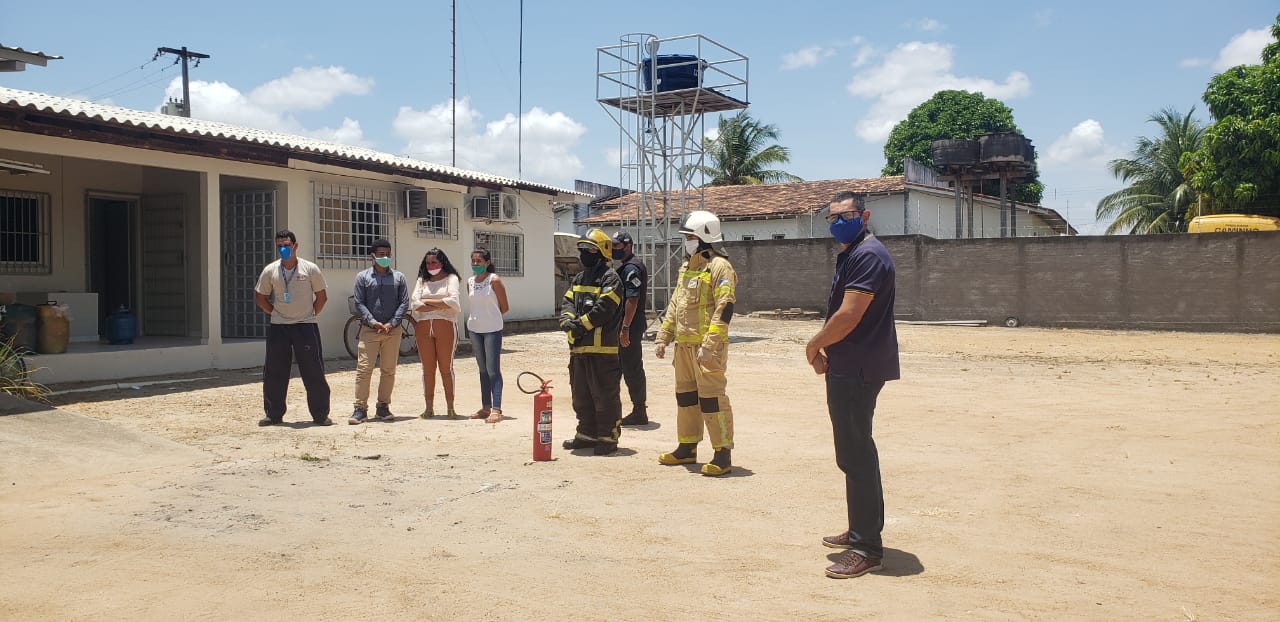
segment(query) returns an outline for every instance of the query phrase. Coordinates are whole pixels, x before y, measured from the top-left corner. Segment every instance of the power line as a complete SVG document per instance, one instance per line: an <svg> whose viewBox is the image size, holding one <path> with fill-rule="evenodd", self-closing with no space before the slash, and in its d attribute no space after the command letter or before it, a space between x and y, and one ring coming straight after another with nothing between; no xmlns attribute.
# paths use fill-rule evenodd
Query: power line
<svg viewBox="0 0 1280 622"><path fill-rule="evenodd" d="M85 87L71 91L72 94L77 93L87 93L97 87L117 79L134 71L140 71L146 69L144 68L157 60L154 58L139 66L128 69L120 73L106 79Z"/></svg>
<svg viewBox="0 0 1280 622"><path fill-rule="evenodd" d="M159 70L153 72L106 93L90 99L95 102L128 92L131 92L155 83L153 79L155 76L160 75L177 65L177 60L175 62Z"/></svg>

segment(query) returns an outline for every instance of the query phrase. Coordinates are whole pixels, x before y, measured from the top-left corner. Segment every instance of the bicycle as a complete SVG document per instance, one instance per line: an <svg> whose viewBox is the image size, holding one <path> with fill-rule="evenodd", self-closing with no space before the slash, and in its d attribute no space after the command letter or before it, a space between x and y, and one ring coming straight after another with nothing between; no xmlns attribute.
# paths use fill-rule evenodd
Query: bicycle
<svg viewBox="0 0 1280 622"><path fill-rule="evenodd" d="M343 341L346 351L352 359L357 359L359 340L359 332L363 325L361 318L356 309L354 296L348 296L348 308L351 315L344 325L343 334ZM416 339L414 333L414 324L411 318L406 316L401 320L402 336L398 350L399 356L404 357L415 355L417 351Z"/></svg>

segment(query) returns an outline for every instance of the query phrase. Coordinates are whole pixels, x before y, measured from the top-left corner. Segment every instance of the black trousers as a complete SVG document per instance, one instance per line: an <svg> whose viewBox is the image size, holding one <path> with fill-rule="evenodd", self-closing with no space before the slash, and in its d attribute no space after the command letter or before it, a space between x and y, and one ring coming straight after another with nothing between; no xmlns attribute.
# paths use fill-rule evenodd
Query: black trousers
<svg viewBox="0 0 1280 622"><path fill-rule="evenodd" d="M842 376L828 373L826 379L828 408L833 430L837 464L845 475L849 538L851 548L870 558L883 558L882 533L884 522L884 503L877 448L872 437L872 422L877 398L885 382L864 382L860 377Z"/></svg>
<svg viewBox="0 0 1280 622"><path fill-rule="evenodd" d="M620 397L621 365L618 355L596 354L571 354L569 368L573 408L577 419L576 438L616 444L620 438L621 424L621 404Z"/></svg>
<svg viewBox="0 0 1280 622"><path fill-rule="evenodd" d="M637 312L637 317L629 329L631 346L620 348L620 359L623 377L626 383L633 409L644 410L646 405L647 395L647 382L643 365L643 355L641 344L644 335L645 325L642 317Z"/></svg>
<svg viewBox="0 0 1280 622"><path fill-rule="evenodd" d="M266 352L263 370L263 390L264 410L267 417L278 422L282 420L287 408L286 399L293 361L297 361L300 374L306 390L309 412L314 421L322 421L330 415L330 388L326 380L319 329L316 323L296 324L270 324L267 333Z"/></svg>

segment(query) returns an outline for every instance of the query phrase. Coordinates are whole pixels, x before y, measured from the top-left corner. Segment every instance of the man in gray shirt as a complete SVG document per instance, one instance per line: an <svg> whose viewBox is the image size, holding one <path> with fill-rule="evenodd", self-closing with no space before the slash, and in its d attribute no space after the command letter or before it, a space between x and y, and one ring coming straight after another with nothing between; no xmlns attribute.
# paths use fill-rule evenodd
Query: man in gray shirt
<svg viewBox="0 0 1280 622"><path fill-rule="evenodd" d="M315 425L330 425L330 389L326 379L317 317L327 302L326 281L317 265L297 256L298 245L295 234L288 230L279 230L274 237L280 258L265 267L255 286L255 303L264 312L270 315L263 372L264 418L258 422L261 427L280 424L287 409L286 398L292 364L296 360L306 391L309 410Z"/></svg>
<svg viewBox="0 0 1280 622"><path fill-rule="evenodd" d="M395 377L402 332L401 322L408 308L410 292L404 274L391 268L391 243L383 237L373 241L370 247L370 255L373 265L357 274L354 286L354 302L362 321L359 337L354 411L347 423L357 426L368 419L367 409L374 361L376 357L381 372L375 416L379 420L390 420L394 417L389 408Z"/></svg>

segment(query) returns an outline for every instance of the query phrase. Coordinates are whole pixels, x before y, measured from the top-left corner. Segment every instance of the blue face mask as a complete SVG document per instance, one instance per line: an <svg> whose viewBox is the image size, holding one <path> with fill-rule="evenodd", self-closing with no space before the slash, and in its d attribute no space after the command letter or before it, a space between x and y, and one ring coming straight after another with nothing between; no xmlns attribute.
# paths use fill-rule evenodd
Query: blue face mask
<svg viewBox="0 0 1280 622"><path fill-rule="evenodd" d="M283 260L289 260L291 256L291 247L287 246L280 246L278 249L280 255Z"/></svg>
<svg viewBox="0 0 1280 622"><path fill-rule="evenodd" d="M848 244L853 242L863 230L863 222L861 216L848 220L840 219L829 225L829 230L831 234L836 240L842 244Z"/></svg>

